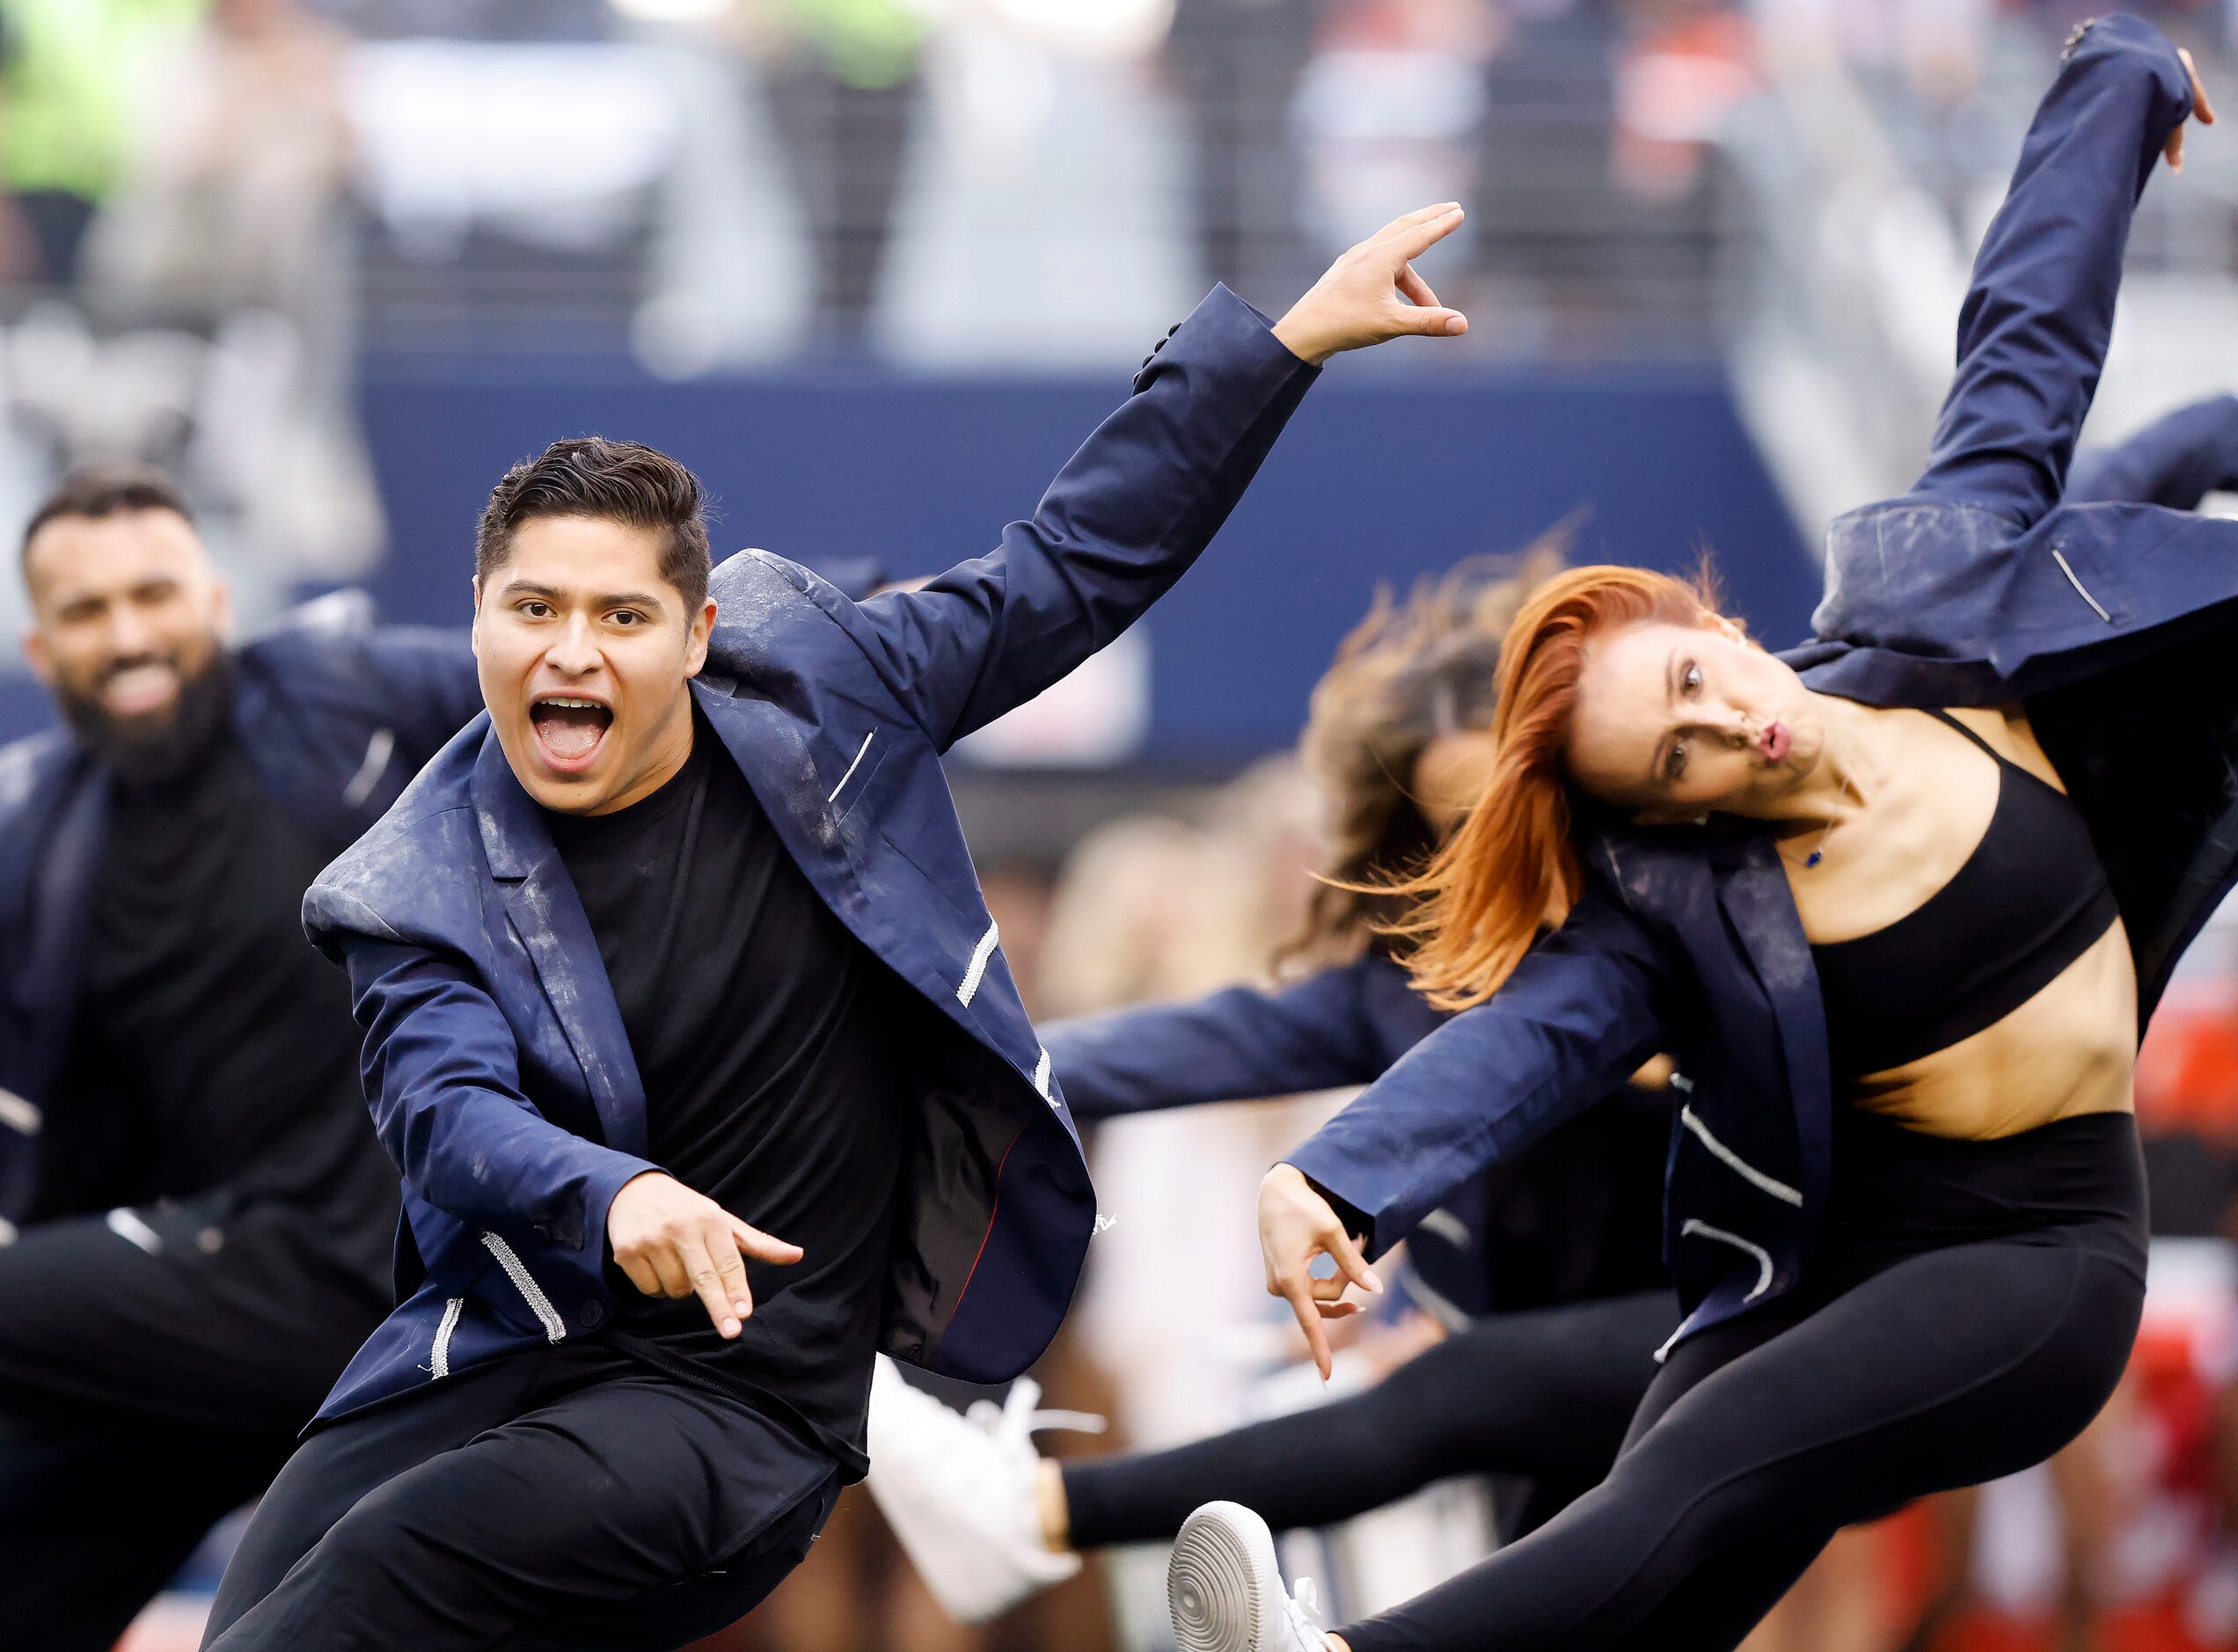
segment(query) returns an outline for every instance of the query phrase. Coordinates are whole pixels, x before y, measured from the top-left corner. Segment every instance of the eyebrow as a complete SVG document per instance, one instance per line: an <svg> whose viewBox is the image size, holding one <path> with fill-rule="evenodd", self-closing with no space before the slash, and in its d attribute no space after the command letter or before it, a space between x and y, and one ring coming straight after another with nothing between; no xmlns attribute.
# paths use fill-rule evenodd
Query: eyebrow
<svg viewBox="0 0 2238 1652"><path fill-rule="evenodd" d="M1658 740L1650 758L1649 783L1651 786L1660 786L1664 779L1664 766L1671 736L1667 734ZM1674 645L1666 662L1665 682L1666 706L1675 704L1677 691L1678 653Z"/></svg>
<svg viewBox="0 0 2238 1652"><path fill-rule="evenodd" d="M661 610L664 607L658 596L651 593L625 592L600 596L592 600L600 608L640 607ZM561 600L567 594L554 588L532 581L517 579L508 581L503 593L506 597L528 596L555 602Z"/></svg>

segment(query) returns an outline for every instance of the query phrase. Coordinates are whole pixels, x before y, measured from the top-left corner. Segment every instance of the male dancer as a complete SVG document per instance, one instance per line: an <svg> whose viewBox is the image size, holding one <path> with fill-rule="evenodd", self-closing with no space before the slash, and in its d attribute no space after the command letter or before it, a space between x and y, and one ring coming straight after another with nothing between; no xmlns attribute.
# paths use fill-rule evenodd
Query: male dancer
<svg viewBox="0 0 2238 1652"><path fill-rule="evenodd" d="M1005 1380L1038 1355L1065 1310L1093 1222L1093 1195L1063 1101L1000 954L940 772L940 751L1073 669L1178 579L1219 526L1327 355L1402 334L1460 332L1408 264L1461 220L1446 206L1412 215L1348 252L1276 327L1222 289L1152 353L1130 400L1100 428L996 552L915 589L852 603L794 565L754 552L728 561L712 586L699 487L687 470L646 447L591 439L560 442L500 482L478 536L474 637L488 715L447 747L374 832L318 879L304 904L312 935L349 970L375 1122L405 1181L401 1305L367 1343L260 1509L220 1591L206 1645L216 1648L675 1647L735 1619L798 1562L845 1480L861 1475L863 1411L876 1348L969 1379Z"/></svg>
<svg viewBox="0 0 2238 1652"><path fill-rule="evenodd" d="M108 1648L217 1517L260 1490L389 1298L384 1273L396 1205L393 1177L364 1118L347 991L301 939L297 909L313 874L384 811L410 776L479 704L464 637L297 623L235 650L227 645L227 596L177 491L155 471L106 466L74 474L34 513L21 549L32 612L26 652L64 714L65 727L8 749L0 765L0 1647L48 1652Z"/></svg>

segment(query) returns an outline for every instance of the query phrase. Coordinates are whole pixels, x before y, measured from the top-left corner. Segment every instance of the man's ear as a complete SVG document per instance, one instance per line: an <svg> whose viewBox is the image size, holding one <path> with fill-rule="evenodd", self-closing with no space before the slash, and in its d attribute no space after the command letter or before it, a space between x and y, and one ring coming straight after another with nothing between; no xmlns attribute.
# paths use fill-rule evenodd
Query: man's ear
<svg viewBox="0 0 2238 1652"><path fill-rule="evenodd" d="M707 657L712 631L717 614L717 603L710 597L704 602L698 612L693 616L687 639L684 675L689 678L697 676L704 667Z"/></svg>
<svg viewBox="0 0 2238 1652"><path fill-rule="evenodd" d="M27 625L24 630L22 639L25 657L34 677L44 686L52 688L56 681L53 660L43 634L36 625Z"/></svg>

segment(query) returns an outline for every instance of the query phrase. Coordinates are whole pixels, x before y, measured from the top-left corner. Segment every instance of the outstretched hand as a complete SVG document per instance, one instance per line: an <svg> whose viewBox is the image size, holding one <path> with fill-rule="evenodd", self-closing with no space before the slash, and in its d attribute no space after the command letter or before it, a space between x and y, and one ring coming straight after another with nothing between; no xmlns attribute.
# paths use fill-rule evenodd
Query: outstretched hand
<svg viewBox="0 0 2238 1652"><path fill-rule="evenodd" d="M1343 253L1275 326L1275 336L1299 358L1316 366L1338 352L1367 347L1402 335L1458 336L1466 332L1467 321L1460 312L1441 306L1434 293L1410 262L1459 226L1466 216L1459 205L1449 201L1408 213Z"/></svg>
<svg viewBox="0 0 2238 1652"><path fill-rule="evenodd" d="M1289 1301L1312 1351L1320 1375L1326 1383L1332 1372L1332 1354L1323 1322L1359 1312L1362 1304L1342 1299L1345 1289L1353 1283L1371 1292L1380 1292L1383 1286L1330 1204L1294 1166L1278 1163L1262 1181L1259 1199L1259 1224L1268 1293ZM1310 1269L1320 1254L1331 1256L1338 1271L1327 1277L1314 1277Z"/></svg>
<svg viewBox="0 0 2238 1652"><path fill-rule="evenodd" d="M662 1172L647 1170L625 1184L610 1205L607 1226L612 1256L633 1285L646 1296L680 1300L698 1297L721 1337L736 1337L753 1305L742 1255L776 1264L797 1263L802 1251L738 1219L716 1202Z"/></svg>
<svg viewBox="0 0 2238 1652"><path fill-rule="evenodd" d="M2178 54L2190 78L2193 103L2192 116L2203 125L2215 124L2216 116L2196 64L2188 48L2179 48ZM2183 167L2184 136L2187 122L2179 124L2169 135L2164 146L2164 155L2171 172L2180 172Z"/></svg>

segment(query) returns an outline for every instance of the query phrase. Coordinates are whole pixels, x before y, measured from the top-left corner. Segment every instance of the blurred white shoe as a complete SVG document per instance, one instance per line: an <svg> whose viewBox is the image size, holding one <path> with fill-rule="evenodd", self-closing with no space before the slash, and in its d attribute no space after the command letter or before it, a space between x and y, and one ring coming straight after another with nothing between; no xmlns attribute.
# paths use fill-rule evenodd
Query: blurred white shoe
<svg viewBox="0 0 2238 1652"><path fill-rule="evenodd" d="M907 1382L883 1356L876 1363L867 1422L868 1489L922 1578L946 1612L965 1626L985 1622L1079 1569L1079 1555L1050 1552L1043 1542L1035 1489L1041 1458L1031 1443L1035 1431L1052 1427L1101 1433L1105 1420L1092 1414L1037 1411L1039 1385L1022 1378L1013 1384L1003 1406L982 1400L963 1415Z"/></svg>
<svg viewBox="0 0 2238 1652"><path fill-rule="evenodd" d="M1181 1652L1329 1652L1329 1644L1319 1621L1313 1582L1301 1579L1294 1597L1284 1591L1270 1530L1261 1516L1239 1503L1216 1501L1191 1514L1175 1539L1168 1568L1168 1600L1174 1635Z"/></svg>

